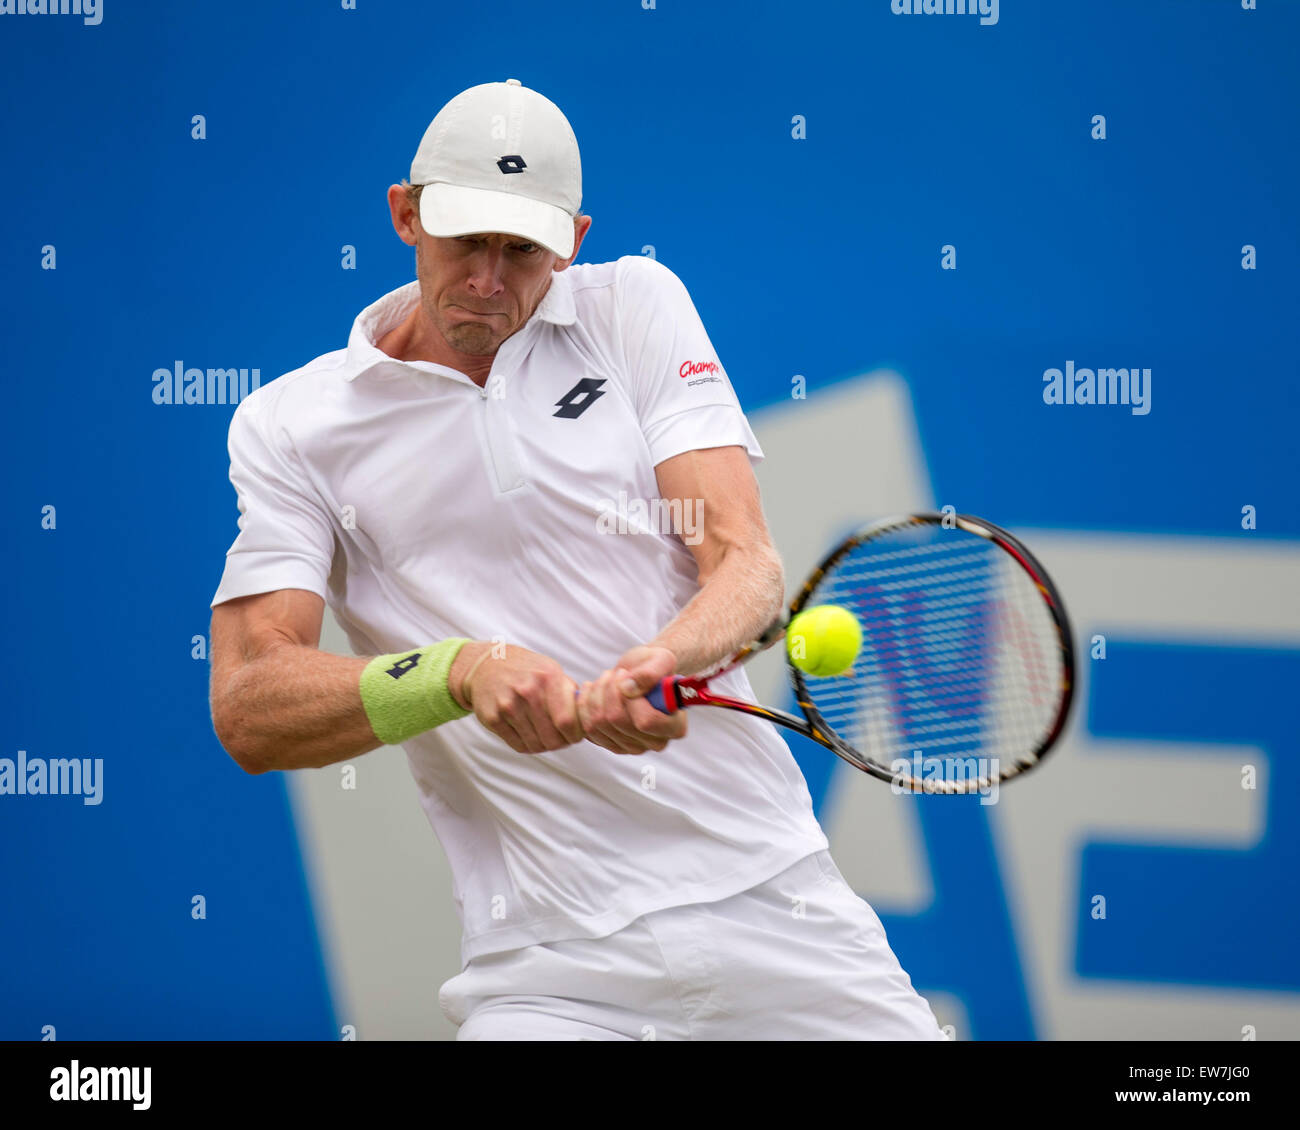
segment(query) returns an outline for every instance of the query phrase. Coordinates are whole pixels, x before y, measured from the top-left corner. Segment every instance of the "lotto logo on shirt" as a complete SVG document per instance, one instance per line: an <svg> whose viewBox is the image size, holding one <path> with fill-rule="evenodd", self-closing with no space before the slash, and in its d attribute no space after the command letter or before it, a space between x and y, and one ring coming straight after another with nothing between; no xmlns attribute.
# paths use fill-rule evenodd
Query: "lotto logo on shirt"
<svg viewBox="0 0 1300 1130"><path fill-rule="evenodd" d="M679 376L684 379L693 377L697 379L688 380L688 387L706 383L720 383L721 378L715 374L721 373L721 366L715 361L688 361L683 362L679 369ZM698 374L708 374L702 377Z"/></svg>

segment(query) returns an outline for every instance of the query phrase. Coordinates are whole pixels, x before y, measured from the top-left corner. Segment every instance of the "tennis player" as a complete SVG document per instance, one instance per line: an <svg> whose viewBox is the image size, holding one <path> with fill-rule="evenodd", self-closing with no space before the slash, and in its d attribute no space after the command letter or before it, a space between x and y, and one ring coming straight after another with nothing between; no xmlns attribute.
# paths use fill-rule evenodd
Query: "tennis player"
<svg viewBox="0 0 1300 1130"><path fill-rule="evenodd" d="M752 465L763 457L686 289L671 271L645 256L575 265L592 220L581 212L580 151L569 123L555 104L513 79L468 88L439 111L419 144L408 183L387 190L394 228L415 251L417 277L359 314L346 345L260 388L237 406L228 447L241 518L213 604L211 714L221 744L249 773L330 765L385 745L402 745L424 808L450 862L463 931L461 972L441 987L440 1005L466 1039L943 1039L932 1013L892 954L877 915L842 880L792 754L770 724L722 710L665 716L641 697L665 675L706 671L764 630L783 605L783 572L766 530ZM327 602L360 659L318 650ZM750 695L743 669L720 679L723 694Z"/></svg>

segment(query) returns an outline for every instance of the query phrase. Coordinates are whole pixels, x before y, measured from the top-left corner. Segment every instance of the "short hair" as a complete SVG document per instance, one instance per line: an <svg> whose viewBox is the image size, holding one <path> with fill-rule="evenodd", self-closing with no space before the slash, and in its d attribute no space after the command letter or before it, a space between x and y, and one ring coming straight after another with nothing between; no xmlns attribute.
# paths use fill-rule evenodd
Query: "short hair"
<svg viewBox="0 0 1300 1130"><path fill-rule="evenodd" d="M404 177L401 183L405 189L408 201L416 211L418 217L420 198L424 185L420 184L415 185L411 184ZM584 214L580 208L574 214L574 220L582 217Z"/></svg>

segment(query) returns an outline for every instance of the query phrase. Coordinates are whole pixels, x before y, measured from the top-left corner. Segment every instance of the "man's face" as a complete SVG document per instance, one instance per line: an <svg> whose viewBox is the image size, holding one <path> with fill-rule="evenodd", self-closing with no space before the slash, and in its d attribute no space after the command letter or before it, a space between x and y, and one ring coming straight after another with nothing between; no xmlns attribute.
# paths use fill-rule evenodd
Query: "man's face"
<svg viewBox="0 0 1300 1130"><path fill-rule="evenodd" d="M514 235L487 233L453 237L435 237L419 231L416 256L423 306L428 317L454 351L472 355L492 355L507 338L527 323L546 291L558 256L539 245Z"/></svg>

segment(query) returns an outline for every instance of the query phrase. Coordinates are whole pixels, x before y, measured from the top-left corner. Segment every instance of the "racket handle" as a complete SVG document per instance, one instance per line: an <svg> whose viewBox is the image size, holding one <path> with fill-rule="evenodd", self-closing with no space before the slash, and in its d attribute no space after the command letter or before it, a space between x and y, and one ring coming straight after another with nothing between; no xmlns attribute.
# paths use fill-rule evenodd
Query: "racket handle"
<svg viewBox="0 0 1300 1130"><path fill-rule="evenodd" d="M677 691L677 684L683 681L680 677L668 676L646 693L645 698L653 708L660 712L669 714L677 712L682 706ZM575 686L575 699L581 695L580 688Z"/></svg>
<svg viewBox="0 0 1300 1130"><path fill-rule="evenodd" d="M653 708L662 713L671 714L676 712L681 706L677 690L677 685L681 680L674 676L667 676L656 686L652 688L646 693L645 698Z"/></svg>

